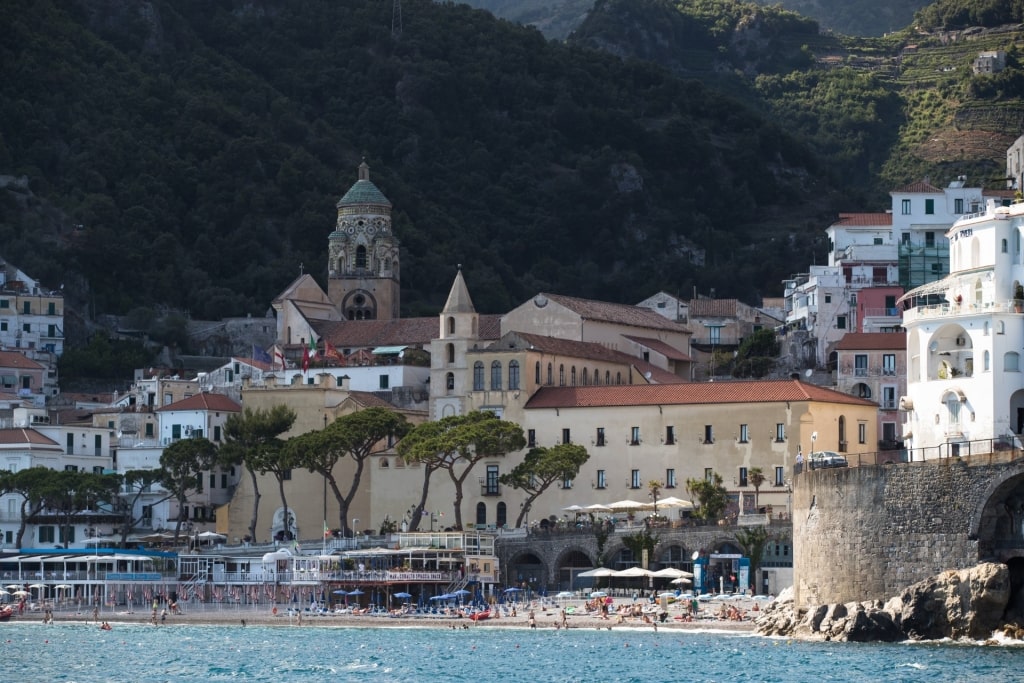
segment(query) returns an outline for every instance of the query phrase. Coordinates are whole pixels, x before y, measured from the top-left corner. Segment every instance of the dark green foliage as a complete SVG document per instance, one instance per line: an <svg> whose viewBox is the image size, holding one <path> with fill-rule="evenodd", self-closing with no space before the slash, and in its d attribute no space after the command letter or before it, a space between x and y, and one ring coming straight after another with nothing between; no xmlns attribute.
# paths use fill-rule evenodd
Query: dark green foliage
<svg viewBox="0 0 1024 683"><path fill-rule="evenodd" d="M733 362L732 373L734 377L763 377L769 374L775 366L775 360L780 352L780 346L773 330L767 329L761 329L746 338L739 347Z"/></svg>
<svg viewBox="0 0 1024 683"><path fill-rule="evenodd" d="M1017 0L940 0L921 9L915 16L915 22L923 28L954 30L977 26L990 27L1024 22L1024 6Z"/></svg>
<svg viewBox="0 0 1024 683"><path fill-rule="evenodd" d="M60 358L58 368L63 383L90 378L99 378L113 380L130 380L136 368L148 366L154 357L139 341L110 339L106 334L95 334L85 348L68 348Z"/></svg>

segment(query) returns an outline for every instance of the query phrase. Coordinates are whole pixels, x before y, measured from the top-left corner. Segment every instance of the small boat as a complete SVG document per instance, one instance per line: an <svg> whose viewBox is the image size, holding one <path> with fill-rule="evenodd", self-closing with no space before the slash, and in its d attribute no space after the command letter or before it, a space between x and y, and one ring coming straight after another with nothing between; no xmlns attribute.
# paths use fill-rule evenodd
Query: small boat
<svg viewBox="0 0 1024 683"><path fill-rule="evenodd" d="M0 607L0 621L7 621L13 616L14 610L9 604L4 606Z"/></svg>
<svg viewBox="0 0 1024 683"><path fill-rule="evenodd" d="M470 619L474 621L480 621L488 619L490 616L490 609L482 611L476 612L470 615Z"/></svg>

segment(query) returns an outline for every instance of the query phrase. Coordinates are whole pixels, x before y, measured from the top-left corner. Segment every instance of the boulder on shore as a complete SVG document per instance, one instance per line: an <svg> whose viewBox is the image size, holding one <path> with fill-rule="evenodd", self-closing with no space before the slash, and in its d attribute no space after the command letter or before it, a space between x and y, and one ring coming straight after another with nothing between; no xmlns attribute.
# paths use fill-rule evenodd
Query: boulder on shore
<svg viewBox="0 0 1024 683"><path fill-rule="evenodd" d="M859 642L895 642L907 639L929 639L952 638L985 639L1004 626L1004 615L1012 593L1008 566L997 563L983 563L969 569L948 571L913 585L886 602L859 602L803 607L795 605L791 593L782 595L765 609L755 623L759 633L813 639Z"/></svg>

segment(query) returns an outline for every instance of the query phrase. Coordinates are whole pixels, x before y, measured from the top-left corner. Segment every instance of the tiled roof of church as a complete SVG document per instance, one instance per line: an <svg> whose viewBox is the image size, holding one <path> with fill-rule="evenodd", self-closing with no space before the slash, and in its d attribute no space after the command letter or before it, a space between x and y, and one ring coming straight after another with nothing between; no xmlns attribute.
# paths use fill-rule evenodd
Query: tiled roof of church
<svg viewBox="0 0 1024 683"><path fill-rule="evenodd" d="M440 335L440 324L438 316L390 320L370 320L317 322L314 328L319 337L327 339L334 346L340 348L352 348L405 345L425 346ZM482 340L494 340L500 337L500 315L480 315L478 336Z"/></svg>
<svg viewBox="0 0 1024 683"><path fill-rule="evenodd" d="M687 361L692 360L690 356L684 352L666 343L656 339L624 335L628 339L647 347L651 350L661 354L672 360L683 361Z"/></svg>
<svg viewBox="0 0 1024 683"><path fill-rule="evenodd" d="M581 318L656 329L671 330L677 332L686 332L686 328L668 319L649 309L627 304L619 304L545 293L541 296L543 296L578 314Z"/></svg>
<svg viewBox="0 0 1024 683"><path fill-rule="evenodd" d="M871 401L796 380L759 380L761 381L692 382L671 384L556 387L541 387L527 403L525 408L569 408L658 405L703 404L730 404L760 402L812 401L867 406L877 405Z"/></svg>
<svg viewBox="0 0 1024 683"><path fill-rule="evenodd" d="M241 412L242 406L226 395L207 392L203 392L158 408L156 412L178 411L187 410L233 412Z"/></svg>
<svg viewBox="0 0 1024 683"><path fill-rule="evenodd" d="M369 179L369 167L364 160L359 167L357 181L337 203L338 207L349 205L368 204L380 205L391 207L391 203L383 194Z"/></svg>
<svg viewBox="0 0 1024 683"><path fill-rule="evenodd" d="M688 304L688 313L691 318L696 318L708 316L719 317L737 317L737 299L720 299L698 298L696 299L691 299Z"/></svg>

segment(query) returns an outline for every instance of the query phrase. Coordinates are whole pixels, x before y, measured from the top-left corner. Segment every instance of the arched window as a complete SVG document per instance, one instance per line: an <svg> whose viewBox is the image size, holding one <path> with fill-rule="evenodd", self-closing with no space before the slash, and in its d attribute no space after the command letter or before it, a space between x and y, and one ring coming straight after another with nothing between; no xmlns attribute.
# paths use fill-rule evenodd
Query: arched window
<svg viewBox="0 0 1024 683"><path fill-rule="evenodd" d="M483 502L478 502L476 508L476 527L486 527L487 523L487 505Z"/></svg>
<svg viewBox="0 0 1024 683"><path fill-rule="evenodd" d="M559 386L565 386L565 370L564 365L559 365Z"/></svg>
<svg viewBox="0 0 1024 683"><path fill-rule="evenodd" d="M455 334L455 321L454 317L449 317L447 320L448 334Z"/></svg>
<svg viewBox="0 0 1024 683"><path fill-rule="evenodd" d="M496 360L491 363L491 383L490 390L502 390L502 365L500 361Z"/></svg>
<svg viewBox="0 0 1024 683"><path fill-rule="evenodd" d="M453 373L449 372L446 376L446 391L450 392L454 391L455 387L455 379Z"/></svg>
<svg viewBox="0 0 1024 683"><path fill-rule="evenodd" d="M974 303L980 306L983 302L982 297L982 284L980 280L976 280L974 290Z"/></svg>
<svg viewBox="0 0 1024 683"><path fill-rule="evenodd" d="M454 344L446 344L447 354L447 363L455 363L455 349Z"/></svg>
<svg viewBox="0 0 1024 683"><path fill-rule="evenodd" d="M1001 240L1001 253L1008 253L1008 240L1004 238L1004 239Z"/></svg>
<svg viewBox="0 0 1024 683"><path fill-rule="evenodd" d="M990 332L990 322L986 320L983 325L983 336L989 336Z"/></svg>
<svg viewBox="0 0 1024 683"><path fill-rule="evenodd" d="M535 384L539 386L541 383L541 364L538 360L535 364Z"/></svg>
<svg viewBox="0 0 1024 683"><path fill-rule="evenodd" d="M595 385L599 385L600 383L599 372L597 368L594 368L592 378L593 376L593 384Z"/></svg>
<svg viewBox="0 0 1024 683"><path fill-rule="evenodd" d="M473 369L473 387L474 391L484 391L484 365L482 361L475 361Z"/></svg>
<svg viewBox="0 0 1024 683"><path fill-rule="evenodd" d="M621 372L617 372L616 375L616 385L621 385L622 381Z"/></svg>
<svg viewBox="0 0 1024 683"><path fill-rule="evenodd" d="M956 431L960 424L961 406L961 402L959 396L954 392L948 392L944 397L944 402L947 409L947 414L948 426L950 431Z"/></svg>
<svg viewBox="0 0 1024 683"><path fill-rule="evenodd" d="M546 384L550 387L553 383L553 365L550 363L548 363L547 368L547 373Z"/></svg>
<svg viewBox="0 0 1024 683"><path fill-rule="evenodd" d="M577 377L575 365L571 367L570 376L571 380L570 381L571 386L576 386L577 382Z"/></svg>
<svg viewBox="0 0 1024 683"><path fill-rule="evenodd" d="M505 502L499 502L496 507L496 526L499 528L504 528L507 524L507 507Z"/></svg>
<svg viewBox="0 0 1024 683"><path fill-rule="evenodd" d="M586 387L589 383L589 374L587 369L583 367L582 376L582 385Z"/></svg>
<svg viewBox="0 0 1024 683"><path fill-rule="evenodd" d="M983 356L983 371L990 371L990 352L987 350L985 350Z"/></svg>
<svg viewBox="0 0 1024 683"><path fill-rule="evenodd" d="M361 245L357 247L355 254L355 267L365 269L367 266L367 250L365 246Z"/></svg>
<svg viewBox="0 0 1024 683"><path fill-rule="evenodd" d="M520 370L519 361L513 360L509 362L508 379L508 388L511 390L518 390L520 387Z"/></svg>
<svg viewBox="0 0 1024 683"><path fill-rule="evenodd" d="M605 375L605 385L609 385L611 384L611 380L610 371L606 370Z"/></svg>
<svg viewBox="0 0 1024 683"><path fill-rule="evenodd" d="M1010 351L1006 353L1004 357L1004 371L1009 372L1019 372L1019 353Z"/></svg>
<svg viewBox="0 0 1024 683"><path fill-rule="evenodd" d="M847 447L846 428L846 423L845 416L840 416L838 422L838 427L839 439L838 450L841 452L845 452Z"/></svg>

